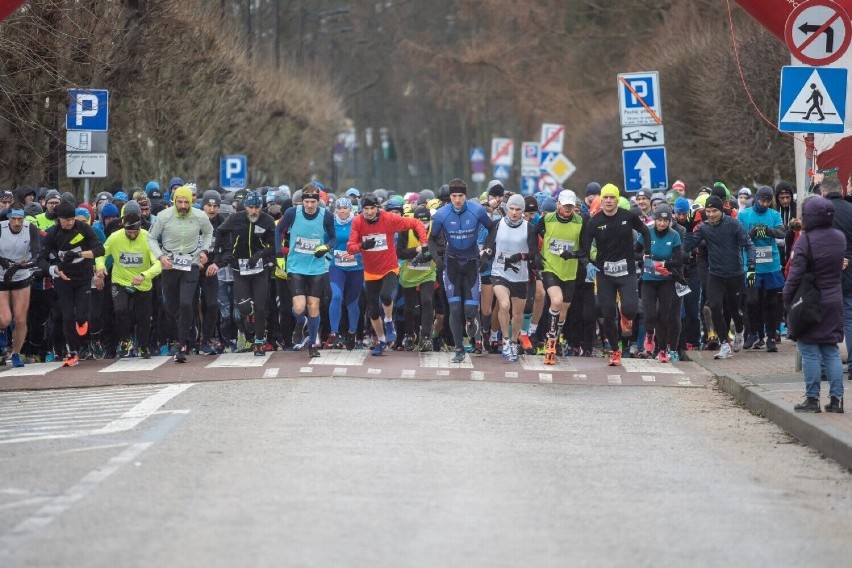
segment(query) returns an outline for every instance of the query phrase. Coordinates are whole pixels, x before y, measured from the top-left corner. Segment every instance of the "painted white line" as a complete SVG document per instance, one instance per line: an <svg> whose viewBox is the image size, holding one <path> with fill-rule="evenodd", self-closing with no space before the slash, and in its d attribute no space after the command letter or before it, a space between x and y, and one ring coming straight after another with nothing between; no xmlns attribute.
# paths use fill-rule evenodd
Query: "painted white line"
<svg viewBox="0 0 852 568"><path fill-rule="evenodd" d="M436 371L436 375L439 376L449 376L449 370L440 370L440 369Z"/></svg>
<svg viewBox="0 0 852 568"><path fill-rule="evenodd" d="M169 357L162 357L159 356L148 359L134 358L122 359L100 370L99 373L122 372L147 371L152 371L160 366L170 359Z"/></svg>
<svg viewBox="0 0 852 568"><path fill-rule="evenodd" d="M683 371L670 363L661 363L655 360L631 359L622 359L622 366L626 372L636 372L650 374L650 373L667 374L683 374Z"/></svg>
<svg viewBox="0 0 852 568"><path fill-rule="evenodd" d="M415 376L416 372L414 369L403 369L401 372L401 376L404 378L410 378Z"/></svg>
<svg viewBox="0 0 852 568"><path fill-rule="evenodd" d="M461 363L453 363L451 360L455 353L449 352L419 352L420 367L425 368L461 369L473 369L474 367L469 356L465 355L465 360Z"/></svg>
<svg viewBox="0 0 852 568"><path fill-rule="evenodd" d="M333 375L347 375L348 371L348 367L335 367L333 371Z"/></svg>
<svg viewBox="0 0 852 568"><path fill-rule="evenodd" d="M300 367L299 372L302 373L312 373L313 371L313 367Z"/></svg>
<svg viewBox="0 0 852 568"><path fill-rule="evenodd" d="M585 374L575 374L577 373L573 374L573 378L576 380L583 381L587 381L587 375Z"/></svg>
<svg viewBox="0 0 852 568"><path fill-rule="evenodd" d="M351 351L343 350L323 350L321 356L312 360L311 363L315 365L356 366L364 365L364 361L369 352L368 350L355 350Z"/></svg>
<svg viewBox="0 0 852 568"><path fill-rule="evenodd" d="M554 365L545 365L543 362L544 358L542 356L528 355L521 355L519 358L523 369L529 371L576 371L576 369L567 358L557 358Z"/></svg>
<svg viewBox="0 0 852 568"><path fill-rule="evenodd" d="M373 368L368 368L368 374L373 375L380 375L382 374L382 370L381 369Z"/></svg>
<svg viewBox="0 0 852 568"><path fill-rule="evenodd" d="M470 376L470 380L477 381L485 380L484 379L484 372L480 371L471 371Z"/></svg>
<svg viewBox="0 0 852 568"><path fill-rule="evenodd" d="M49 363L45 363L29 364L24 367L14 368L4 371L0 375L0 380L5 377L20 376L42 376L61 367L63 363L59 362L53 362Z"/></svg>
<svg viewBox="0 0 852 568"><path fill-rule="evenodd" d="M654 375L642 375L641 377L643 381L648 382L655 382L656 380Z"/></svg>
<svg viewBox="0 0 852 568"><path fill-rule="evenodd" d="M518 373L513 371L508 371L504 373L505 378L518 378Z"/></svg>
<svg viewBox="0 0 852 568"><path fill-rule="evenodd" d="M279 370L280 369L276 367L274 368L269 368L265 369L263 377L266 378L277 378Z"/></svg>
<svg viewBox="0 0 852 568"><path fill-rule="evenodd" d="M157 393L147 398L126 412L119 418L113 421L102 428L93 432L92 435L101 435L124 431L131 429L143 421L174 397L182 393L194 385L191 383L179 384L168 385Z"/></svg>
<svg viewBox="0 0 852 568"><path fill-rule="evenodd" d="M250 367L258 367L262 366L268 361L269 357L258 357L251 353L231 353L227 354L222 354L216 357L214 361L206 365L206 368L232 368L237 367L241 368Z"/></svg>
<svg viewBox="0 0 852 568"><path fill-rule="evenodd" d="M553 377L551 373L540 373L538 374L539 378L539 381L543 383L552 383L552 381Z"/></svg>
<svg viewBox="0 0 852 568"><path fill-rule="evenodd" d="M622 384L622 382L621 375L608 375L607 377L609 385L610 384Z"/></svg>

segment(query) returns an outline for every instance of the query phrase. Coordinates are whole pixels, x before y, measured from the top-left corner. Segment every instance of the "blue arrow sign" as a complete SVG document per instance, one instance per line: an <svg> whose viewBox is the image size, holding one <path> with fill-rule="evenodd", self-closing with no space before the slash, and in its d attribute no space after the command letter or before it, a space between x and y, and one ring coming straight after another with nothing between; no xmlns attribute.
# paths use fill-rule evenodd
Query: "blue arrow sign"
<svg viewBox="0 0 852 568"><path fill-rule="evenodd" d="M623 150L624 186L625 191L637 191L641 189L664 189L668 187L666 153L664 147L648 147L650 148L628 149Z"/></svg>
<svg viewBox="0 0 852 568"><path fill-rule="evenodd" d="M521 193L524 195L532 195L538 191L537 187L539 178L530 176L521 176Z"/></svg>
<svg viewBox="0 0 852 568"><path fill-rule="evenodd" d="M247 183L247 160L246 156L240 155L232 155L228 156L223 156L220 160L220 185L224 188L228 188L241 189L246 187Z"/></svg>
<svg viewBox="0 0 852 568"><path fill-rule="evenodd" d="M782 68L779 108L779 130L786 132L815 133L844 133L845 119L848 69L842 68L786 66Z"/></svg>
<svg viewBox="0 0 852 568"><path fill-rule="evenodd" d="M95 131L108 131L108 106L109 94L107 90L84 89L69 89L68 94L68 110L66 116L66 130Z"/></svg>

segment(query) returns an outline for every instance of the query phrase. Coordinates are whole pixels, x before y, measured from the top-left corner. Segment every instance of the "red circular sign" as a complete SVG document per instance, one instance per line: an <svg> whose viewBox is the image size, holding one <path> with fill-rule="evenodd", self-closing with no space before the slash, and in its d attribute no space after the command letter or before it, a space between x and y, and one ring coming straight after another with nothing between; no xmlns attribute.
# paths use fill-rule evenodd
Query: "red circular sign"
<svg viewBox="0 0 852 568"><path fill-rule="evenodd" d="M559 189L559 184L557 180L551 175L546 173L542 173L539 179L538 184L539 191L550 193L552 195L555 191Z"/></svg>
<svg viewBox="0 0 852 568"><path fill-rule="evenodd" d="M815 66L827 65L839 59L846 51L852 41L852 23L845 9L831 0L814 0L797 5L787 19L785 27L785 41L793 56L803 63Z"/></svg>

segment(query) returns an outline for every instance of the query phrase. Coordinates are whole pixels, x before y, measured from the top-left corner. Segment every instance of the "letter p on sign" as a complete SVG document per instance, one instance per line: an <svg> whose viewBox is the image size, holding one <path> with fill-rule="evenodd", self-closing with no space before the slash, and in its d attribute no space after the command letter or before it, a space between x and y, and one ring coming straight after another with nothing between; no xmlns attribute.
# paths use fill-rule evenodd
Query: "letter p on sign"
<svg viewBox="0 0 852 568"><path fill-rule="evenodd" d="M96 95L88 93L78 93L75 97L76 101L75 116L75 122L77 126L82 126L85 117L93 117L97 116L99 107L98 98Z"/></svg>
<svg viewBox="0 0 852 568"><path fill-rule="evenodd" d="M231 178L236 176L242 173L242 160L238 158L227 158L226 160L225 169L226 177Z"/></svg>

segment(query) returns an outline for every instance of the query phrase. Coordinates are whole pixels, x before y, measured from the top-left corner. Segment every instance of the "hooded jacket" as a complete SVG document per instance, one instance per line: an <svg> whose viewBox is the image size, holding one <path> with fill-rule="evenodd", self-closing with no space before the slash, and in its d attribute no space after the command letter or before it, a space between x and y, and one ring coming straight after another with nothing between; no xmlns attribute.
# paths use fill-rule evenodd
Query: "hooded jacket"
<svg viewBox="0 0 852 568"><path fill-rule="evenodd" d="M831 201L818 196L807 198L803 205L803 218L804 232L796 242L793 250L788 277L783 290L783 303L788 309L806 271L816 275L816 284L820 291L821 322L808 332L801 335L798 340L808 344L836 344L843 340L844 335L843 328L842 267L846 246L846 239L842 232L832 227L835 214L834 206Z"/></svg>

